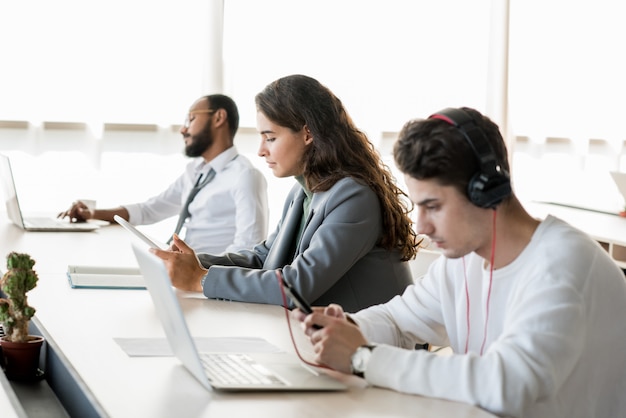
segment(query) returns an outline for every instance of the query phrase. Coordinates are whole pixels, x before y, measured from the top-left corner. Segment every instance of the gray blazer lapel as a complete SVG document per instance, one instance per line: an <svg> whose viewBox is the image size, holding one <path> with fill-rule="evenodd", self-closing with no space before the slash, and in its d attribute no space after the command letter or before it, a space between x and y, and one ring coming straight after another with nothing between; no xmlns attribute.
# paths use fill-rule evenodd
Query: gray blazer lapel
<svg viewBox="0 0 626 418"><path fill-rule="evenodd" d="M298 194L291 204L282 223L280 230L273 243L264 263L264 269L274 269L281 268L288 264L293 260L295 252L294 249L296 245L295 239L299 229L303 212L302 206L305 195L303 190L299 190Z"/></svg>
<svg viewBox="0 0 626 418"><path fill-rule="evenodd" d="M330 192L326 191L313 194L313 196L308 216L305 222L300 241L296 243L296 250L294 256L294 258L301 253L302 242L308 244L311 239L312 234L316 232L319 227L319 219L311 226L311 222L315 214L319 211L323 212L326 203L330 196ZM312 231L308 231L310 225Z"/></svg>
<svg viewBox="0 0 626 418"><path fill-rule="evenodd" d="M298 255L300 254L300 250L301 244L304 240L305 232L307 229L311 220L312 219L316 209L315 207L314 209L312 204L308 215L304 225L300 241L297 242L295 246L294 258Z"/></svg>

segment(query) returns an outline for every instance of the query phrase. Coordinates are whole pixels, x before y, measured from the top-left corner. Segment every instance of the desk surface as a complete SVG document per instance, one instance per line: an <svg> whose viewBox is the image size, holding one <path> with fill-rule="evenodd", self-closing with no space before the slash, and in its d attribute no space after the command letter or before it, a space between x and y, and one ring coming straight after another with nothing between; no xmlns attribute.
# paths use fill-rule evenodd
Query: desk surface
<svg viewBox="0 0 626 418"><path fill-rule="evenodd" d="M583 231L603 245L603 246L621 268L626 270L626 218L620 216L572 207L563 206L555 204L535 202L529 202L524 205L531 215L543 220L549 213L569 223L573 226Z"/></svg>
<svg viewBox="0 0 626 418"><path fill-rule="evenodd" d="M3 418L23 418L27 417L26 412L19 403L19 401L10 383L4 374L0 372L0 409Z"/></svg>
<svg viewBox="0 0 626 418"><path fill-rule="evenodd" d="M130 245L131 237L118 226L110 226L91 233L59 233L25 232L8 223L0 223L0 254L3 259L11 251L28 252L37 261L35 266L40 278L38 285L29 295L29 301L37 309L36 318L38 323L51 338L72 372L88 391L96 409L111 417L143 417L200 416L229 417L253 414L257 417L291 416L312 417L342 416L347 417L383 416L387 417L417 415L427 417L490 417L494 416L471 405L398 393L390 390L364 386L361 379L345 377L351 387L347 392L331 393L223 393L206 391L173 357L129 357L113 339L117 337L164 337L153 303L145 290L70 289L65 273L68 264L111 265L136 266ZM260 337L283 350L294 353L283 308L275 306L208 300L201 295L178 293L192 336L197 337ZM296 324L294 331L301 352L310 354L310 346Z"/></svg>
<svg viewBox="0 0 626 418"><path fill-rule="evenodd" d="M524 205L531 214L539 218L544 218L546 215L551 214L561 219L582 230L598 241L611 242L622 245L626 245L626 218L615 215L577 208L548 203L536 202L527 202Z"/></svg>

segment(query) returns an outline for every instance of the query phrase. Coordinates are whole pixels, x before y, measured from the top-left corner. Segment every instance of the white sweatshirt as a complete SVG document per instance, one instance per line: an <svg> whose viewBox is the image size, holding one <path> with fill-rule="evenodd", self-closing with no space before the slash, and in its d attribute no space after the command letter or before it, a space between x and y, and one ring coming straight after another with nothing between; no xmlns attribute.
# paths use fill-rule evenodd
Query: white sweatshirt
<svg viewBox="0 0 626 418"><path fill-rule="evenodd" d="M438 258L425 277L389 302L361 311L352 316L371 342L381 344L374 350L365 374L367 381L374 385L414 394L448 399L477 405L496 414L519 417L560 417L603 418L626 417L626 281L622 272L598 243L559 219L550 216L538 226L529 244L514 262L493 272L491 296L487 307L490 272L483 267L485 261L473 253L462 259ZM452 356L443 356L423 350L405 350L423 341L439 346L450 345L454 352ZM487 332L484 353L480 354L485 328Z"/></svg>

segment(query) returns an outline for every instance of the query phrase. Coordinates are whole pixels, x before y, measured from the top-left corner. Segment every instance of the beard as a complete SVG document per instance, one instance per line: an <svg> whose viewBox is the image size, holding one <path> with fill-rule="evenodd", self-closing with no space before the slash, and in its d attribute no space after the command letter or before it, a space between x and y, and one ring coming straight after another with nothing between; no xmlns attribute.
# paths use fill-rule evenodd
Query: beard
<svg viewBox="0 0 626 418"><path fill-rule="evenodd" d="M214 141L211 132L211 124L209 120L203 130L195 135L189 135L192 141L185 148L185 155L189 157L198 157L202 155L208 148L212 146Z"/></svg>

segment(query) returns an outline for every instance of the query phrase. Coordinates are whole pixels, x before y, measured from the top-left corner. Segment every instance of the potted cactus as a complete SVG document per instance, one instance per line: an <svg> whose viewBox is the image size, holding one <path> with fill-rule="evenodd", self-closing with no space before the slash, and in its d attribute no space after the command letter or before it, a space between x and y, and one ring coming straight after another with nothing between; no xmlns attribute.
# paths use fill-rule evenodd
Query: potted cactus
<svg viewBox="0 0 626 418"><path fill-rule="evenodd" d="M28 254L12 252L7 257L7 271L0 280L0 289L4 297L0 298L0 322L3 326L5 335L0 338L0 348L2 349L3 367L8 378L14 380L31 380L37 377L41 372L38 367L39 363L39 356L43 340L42 336L29 335L28 325L35 312L34 308L28 305L26 293L36 286L38 279L37 273L33 269L35 262Z"/></svg>

